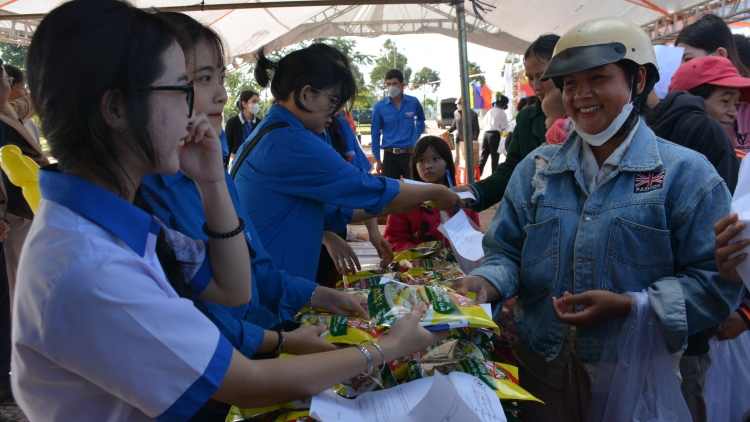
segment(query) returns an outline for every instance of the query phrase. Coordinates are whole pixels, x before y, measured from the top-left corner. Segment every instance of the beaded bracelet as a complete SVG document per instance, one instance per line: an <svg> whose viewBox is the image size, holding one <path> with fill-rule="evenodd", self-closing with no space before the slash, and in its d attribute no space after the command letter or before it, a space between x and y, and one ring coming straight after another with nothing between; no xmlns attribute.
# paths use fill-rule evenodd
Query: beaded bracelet
<svg viewBox="0 0 750 422"><path fill-rule="evenodd" d="M360 345L367 343L372 344L379 352L381 356L383 364L379 367L379 371L383 372L381 371L384 369L384 365L387 363L384 351L382 349L377 343L369 340L365 340L360 343Z"/></svg>
<svg viewBox="0 0 750 422"><path fill-rule="evenodd" d="M285 338L285 332L283 329L279 329L281 330L277 331L278 337L278 342L276 347L274 351L271 352L272 355L277 355L281 352Z"/></svg>
<svg viewBox="0 0 750 422"><path fill-rule="evenodd" d="M360 345L356 345L364 355L367 361L367 372L360 375L361 376L366 378L371 376L373 371L373 364L372 357L368 350L364 347Z"/></svg>
<svg viewBox="0 0 750 422"><path fill-rule="evenodd" d="M245 226L245 222L243 218L238 216L239 224L237 228L229 232L223 233L217 233L209 230L206 221L202 227L203 233L212 238L219 239L225 239L230 238L240 233L244 230Z"/></svg>

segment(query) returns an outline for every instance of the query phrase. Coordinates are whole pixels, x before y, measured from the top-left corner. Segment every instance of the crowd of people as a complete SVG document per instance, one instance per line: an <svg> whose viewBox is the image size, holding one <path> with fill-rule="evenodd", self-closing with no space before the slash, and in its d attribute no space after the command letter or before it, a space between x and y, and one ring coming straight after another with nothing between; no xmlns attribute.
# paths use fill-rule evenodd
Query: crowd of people
<svg viewBox="0 0 750 422"><path fill-rule="evenodd" d="M384 267L390 265L395 253L428 241L442 241L440 210L452 215L462 208L477 225L478 212L500 204L483 241L485 255L480 266L452 286L459 294L473 294L499 317L504 301L515 297L516 358L521 386L544 402L518 402L520 420L587 421L609 322L629 316L636 305L632 293L643 293L675 364L684 401L694 421L706 421L706 372L710 366L709 339L732 340L750 328L750 298L735 267L746 259L749 240L734 242L746 225L729 211L750 126L750 65L722 19L709 14L683 29L675 44L684 48L684 65L677 69L664 99L652 93L660 73L651 40L635 23L623 18L599 18L578 24L561 36L546 33L533 42L524 55L524 70L537 99L507 123L508 97L500 97L481 123L485 131L481 168L490 161L493 175L469 186L455 186L457 159L443 138L422 135L426 124L420 101L406 93L403 73L388 71L382 84L388 95L373 107L373 166L361 150L345 109L358 93L348 57L331 46L316 43L273 61L264 47L256 52L255 81L271 91L273 106L261 111L258 92L243 91L235 101L238 115L224 122L226 62L223 40L216 32L183 13L148 13L119 0L72 0L51 11L38 26L28 52L26 74L10 65L0 69L0 143L15 145L39 166L40 204L35 210L6 176L0 188L2 266L0 272L8 286L0 329L13 335L2 347L0 396L11 394L31 420L224 420L231 405L261 407L310 396L382 364L424 349L448 337L448 331L429 331L418 324L424 308L417 304L378 341L341 349L319 338L324 327L299 327L289 322L302 308L319 308L337 315L368 318L367 298L325 287L332 274L346 274L360 268L356 254L346 241L346 224L363 221ZM36 113L55 164L50 164L39 143L40 131L29 119ZM458 122L455 153L467 138ZM477 200L464 203L455 191L471 191ZM479 120L472 110L473 141L479 138ZM387 215L386 230L381 235L376 217ZM92 63L82 79L80 63Z"/></svg>

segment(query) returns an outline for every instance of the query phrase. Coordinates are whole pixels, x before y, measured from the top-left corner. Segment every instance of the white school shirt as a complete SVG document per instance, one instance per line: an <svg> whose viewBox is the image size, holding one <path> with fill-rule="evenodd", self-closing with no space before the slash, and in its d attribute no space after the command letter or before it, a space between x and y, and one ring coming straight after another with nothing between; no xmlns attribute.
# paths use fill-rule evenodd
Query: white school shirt
<svg viewBox="0 0 750 422"><path fill-rule="evenodd" d="M484 131L494 131L501 132L508 127L508 122L506 114L504 110L498 107L493 107L484 115L482 127Z"/></svg>
<svg viewBox="0 0 750 422"><path fill-rule="evenodd" d="M179 298L167 280L154 251L159 226L151 216L106 190L73 176L40 169L39 182L43 197L23 249L18 272L18 283L14 298L12 380L15 399L31 421L104 421L187 420L214 394L223 379L232 356L232 347L213 324L186 299ZM191 280L193 291L201 292L211 279L206 259Z"/></svg>

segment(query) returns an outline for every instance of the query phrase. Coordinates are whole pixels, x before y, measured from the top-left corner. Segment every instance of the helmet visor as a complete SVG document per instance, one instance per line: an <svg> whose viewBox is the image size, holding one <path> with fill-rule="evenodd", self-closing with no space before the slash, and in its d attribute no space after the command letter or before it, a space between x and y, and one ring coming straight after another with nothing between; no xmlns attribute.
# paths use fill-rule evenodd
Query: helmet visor
<svg viewBox="0 0 750 422"><path fill-rule="evenodd" d="M572 47L560 52L553 57L541 78L542 81L571 74L616 62L624 58L627 52L626 47L621 43L616 42L612 43Z"/></svg>

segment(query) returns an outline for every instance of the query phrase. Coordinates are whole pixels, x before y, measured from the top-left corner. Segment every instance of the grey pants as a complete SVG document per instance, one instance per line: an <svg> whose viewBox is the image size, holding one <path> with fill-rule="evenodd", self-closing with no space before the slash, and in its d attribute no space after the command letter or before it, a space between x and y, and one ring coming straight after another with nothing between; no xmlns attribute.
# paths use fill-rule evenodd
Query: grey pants
<svg viewBox="0 0 750 422"><path fill-rule="evenodd" d="M32 220L30 220L8 214L6 217L9 223L10 228L8 233L8 237L4 243L4 252L6 263L9 291L10 307L12 315L14 293L16 282L16 274L22 248L29 230L31 226Z"/></svg>
<svg viewBox="0 0 750 422"><path fill-rule="evenodd" d="M707 422L707 409L705 397L706 374L711 364L711 358L709 353L698 356L687 356L683 355L680 361L680 370L682 377L681 390L694 422Z"/></svg>

